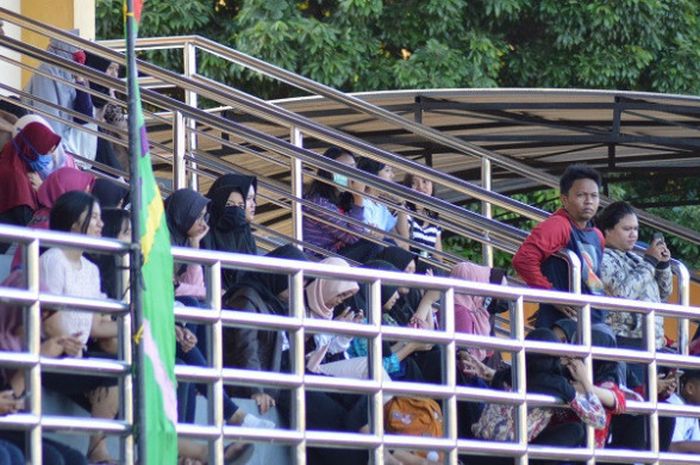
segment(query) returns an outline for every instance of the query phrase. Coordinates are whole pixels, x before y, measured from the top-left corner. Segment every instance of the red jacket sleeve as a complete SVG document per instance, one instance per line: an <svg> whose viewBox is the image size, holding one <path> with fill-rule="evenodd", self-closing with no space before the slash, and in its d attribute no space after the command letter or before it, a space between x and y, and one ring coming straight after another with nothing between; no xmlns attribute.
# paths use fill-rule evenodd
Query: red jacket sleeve
<svg viewBox="0 0 700 465"><path fill-rule="evenodd" d="M566 217L555 215L537 225L519 248L512 261L513 267L526 283L531 287L550 289L554 286L541 271L541 265L546 259L567 245L570 239L571 225Z"/></svg>

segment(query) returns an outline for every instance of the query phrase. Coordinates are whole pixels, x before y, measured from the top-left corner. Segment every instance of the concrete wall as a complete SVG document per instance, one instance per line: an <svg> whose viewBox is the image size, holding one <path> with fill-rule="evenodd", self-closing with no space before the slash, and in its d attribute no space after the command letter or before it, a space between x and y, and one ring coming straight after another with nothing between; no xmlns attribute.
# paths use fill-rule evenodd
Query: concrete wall
<svg viewBox="0 0 700 465"><path fill-rule="evenodd" d="M25 16L65 29L79 29L81 37L95 40L95 0L22 0L20 13ZM45 49L49 42L48 37L25 30L21 37L24 42ZM25 86L32 74L27 71L22 71L22 84ZM37 61L24 58L24 63L35 65ZM3 4L7 1L17 1L15 0L0 0Z"/></svg>

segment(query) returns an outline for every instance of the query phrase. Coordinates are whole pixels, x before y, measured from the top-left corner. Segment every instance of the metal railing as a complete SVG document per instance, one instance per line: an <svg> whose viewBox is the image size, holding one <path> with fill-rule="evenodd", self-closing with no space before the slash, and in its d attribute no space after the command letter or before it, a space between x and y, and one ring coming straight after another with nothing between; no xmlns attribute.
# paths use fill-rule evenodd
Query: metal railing
<svg viewBox="0 0 700 465"><path fill-rule="evenodd" d="M160 123L172 121L173 139L173 187L183 187L186 176L186 161L190 163L190 181L198 175L227 172L232 167L197 149L196 138L207 137L227 146L260 156L261 154L196 128L193 122L226 133L232 133L255 145L287 157L292 176L290 190L261 176L260 186L268 191L267 200L292 212L294 238L301 243L302 205L308 209L304 214L322 223L326 221L319 214L337 217L337 213L322 209L302 198L303 163L312 167L342 174L355 179L361 179L369 185L400 198L408 199L441 215L440 225L445 229L481 242L487 264L491 264L493 247L513 254L527 233L490 219L490 205L496 205L531 218L542 219L549 215L543 211L403 159L386 151L376 149L360 141L230 88L196 75L196 47L232 59L240 59L245 66L264 64L264 69L274 71L276 76L296 76L300 81L289 79L294 84L304 83L312 92L317 85L322 91L336 96L336 91L201 38L193 36L184 38L142 39L142 46L147 49L183 46L185 72L196 79L188 79L146 63L139 63L143 70L162 82L182 86L186 93L185 104L148 90L143 91L144 101L167 112L163 113L148 112L149 116ZM481 200L484 216L324 158L302 148L304 134L310 134L340 145L351 144L353 150L409 170L418 169L429 178ZM209 98L218 98L220 102L244 107L253 114L277 121L290 127L290 143L258 132L195 108L198 93ZM123 91L123 83L98 72L8 38L0 38L9 47L45 62L59 66L100 84ZM118 61L122 55L51 27L1 9L0 14L24 27L109 56ZM683 265L675 261L674 270L680 281L687 278L687 271L679 270ZM154 154L168 153L170 147L152 143ZM430 253L441 256L454 263L460 258L430 249ZM353 97L347 97L368 111L373 107ZM61 123L83 130L81 126L70 120ZM93 119L99 126L118 132L115 128ZM680 340L687 340L687 333L682 326ZM124 145L125 141L105 136L113 142ZM423 214L411 213L420 219L431 221ZM484 169L490 168L490 161L484 157ZM110 168L93 162L104 171L110 172ZM430 264L440 267L445 265L433 260ZM245 167L235 166L239 171L248 172ZM393 205L399 211L408 211L403 207ZM113 103L124 105L120 101L107 98ZM22 68L33 69L16 61ZM171 161L161 155L161 161ZM315 180L314 174L305 175ZM63 84L76 86L70 81ZM411 243L420 249L421 244ZM52 115L37 111L47 117ZM233 102L230 95L237 96ZM185 156L189 148L191 155ZM358 222L348 221L356 226Z"/></svg>
<svg viewBox="0 0 700 465"><path fill-rule="evenodd" d="M0 428L13 428L25 431L28 439L25 453L28 463L41 464L42 449L41 440L43 431L97 432L120 436L120 448L123 462L130 465L134 463L133 420L134 416L132 390L133 382L131 371L132 356L130 340L131 330L131 318L128 305L122 302L48 294L41 290L39 267L40 247L52 246L78 248L95 252L125 256L128 251L127 245L118 242L70 234L0 225L0 239L4 242L14 242L22 245L23 251L24 275L26 286L22 288L0 287L3 304L21 306L24 314L24 345L27 351L20 354L16 353L0 352L0 359L5 367L25 370L26 388L26 412L0 418ZM41 355L42 334L41 325L41 312L43 306L59 312L67 309L110 314L118 318L118 360L70 358L51 358ZM43 370L68 374L119 377L119 396L120 412L117 420L102 420L94 418L78 418L46 415L42 410L42 381L41 374Z"/></svg>
<svg viewBox="0 0 700 465"><path fill-rule="evenodd" d="M230 90L230 88L197 74L196 51L200 50L297 88L338 103L346 107L371 116L383 122L405 130L412 134L422 137L427 141L453 149L457 152L482 160L482 188L481 195L468 194L483 202L483 212L488 216L491 204L507 207L500 204L501 199L490 201L482 198L490 189L492 164L519 175L555 189L560 185L556 176L534 169L522 162L467 142L406 118L356 97L230 48L206 38L195 35L175 37L155 38L140 38L137 42L137 49L142 50L165 49L183 49L183 75L195 78L210 85L218 85ZM696 244L700 244L700 236L697 232L641 210L635 210L642 223L669 233ZM377 153L370 150L365 153L362 146L340 140L335 143L347 149L381 161L386 161L385 154L379 157ZM434 182L451 187L450 183L432 175L440 173L423 167L422 172ZM101 44L119 50L123 50L125 42L121 39L101 41ZM541 219L541 211L526 208L519 214L534 219ZM266 117L277 120L281 117L277 112L268 110ZM612 201L602 196L601 200L604 206ZM252 96L233 90L248 99Z"/></svg>
<svg viewBox="0 0 700 465"><path fill-rule="evenodd" d="M326 136L329 142L341 145L351 142L357 144L351 148L362 153L365 148L372 152L371 156L386 162L388 157L395 166L405 169L418 169L429 178L446 185L456 186L457 191L482 200L483 217L445 202L440 202L407 189L396 194L396 185L342 166L335 164L334 172L348 171L351 178L360 176L369 180L368 184L404 198L408 196L418 204L456 220L458 225L456 232L484 243L484 257L487 263L492 263L492 246L512 252L525 234L517 230L509 236L510 246L494 243L491 238L503 233L504 226L497 222L490 222L490 206L494 204L531 218L542 219L548 216L546 212L440 173L370 146L331 129L320 126L304 118L282 110L258 99L204 78L195 76L196 80L191 80L142 62L142 69L165 82L181 85L188 96L186 102L196 102L196 91L209 98L218 97L219 101L243 106L254 114L258 114L290 126L290 132L293 146L301 146L303 142L302 128L306 134ZM187 146L191 148L193 156L189 157L190 164L207 155L196 149L195 138L210 135L192 128L184 130L196 117L199 123L206 122L201 113L184 110L182 105L173 110L173 100L164 104L163 99L154 98L147 101L157 101L162 107L175 111L173 133L174 146L173 173L175 187L182 187L185 174L185 154ZM270 145L269 137L262 146L290 157L290 168L292 172L291 208L296 240L301 240L301 207L304 202L300 196L302 177L301 160L314 168L332 169L313 152L306 152L308 156L299 160L299 156L280 149L279 143ZM66 60L53 60L58 64L99 83L120 89L121 82L108 79L102 74L73 64ZM194 61L195 43L186 42L183 46L186 64L185 71L190 73L197 69ZM159 39L144 39L145 48L168 47L177 42L176 37L163 41ZM62 32L64 40L76 43L88 50L97 46ZM233 132L257 144L261 141L250 133ZM217 124L208 127L223 131L230 130L233 125ZM26 19L22 24L31 28L37 25ZM208 87L197 86L197 81L204 81ZM238 99L233 103L229 95L237 95ZM32 54L41 55L42 51L33 50ZM185 39L195 41L202 38L190 37ZM489 168L490 162L484 160L484 167ZM191 134L188 143L183 134ZM194 165L192 172L195 176L198 171ZM450 223L444 219L445 225L449 230ZM473 225L478 225L480 229L474 232ZM232 145L218 138L223 145ZM51 32L61 35L61 31L55 30ZM229 50L235 57L239 53ZM258 61L248 57L253 64ZM436 267L441 265L437 262L432 262ZM103 48L100 53L109 53ZM433 250L429 251L434 254L441 255ZM211 89L218 90L214 95ZM420 218L421 214L412 213ZM456 259L443 254L449 259ZM148 94L149 98L157 96Z"/></svg>
<svg viewBox="0 0 700 465"><path fill-rule="evenodd" d="M315 264L292 264L279 260L176 249L176 259L202 261L207 267L210 311L175 310L179 318L212 323L212 369L178 367L178 378L210 382L210 425L178 425L181 435L211 439L213 460L220 464L222 437L277 440L295 445L297 459L301 464L308 445L362 445L374 448L374 460L380 463L382 448L416 445L448 451L448 463L454 463L457 452L505 452L525 463L529 457L593 457L592 447L575 452L529 446L523 440L523 421L527 405L552 405L555 400L526 394L523 382L524 348L556 354L567 353L585 356L590 368L592 355L613 357L613 352L591 347L588 329L582 326L583 348L525 343L522 305L526 300L583 305L579 321L588 325L590 305L645 312L648 336L654 333L652 321L656 313L682 319L680 347L687 351L687 320L694 312L688 309L688 273L680 262L674 262L674 271L679 278L682 307L664 304L652 305L531 290L467 284L444 278L426 278L379 272L373 274L376 278L400 284L435 287L446 291L443 306L445 332L428 332L380 327L376 305L370 311L371 326L312 321L304 318L301 285L305 273L362 280L358 270L337 270ZM407 170L420 168L428 178L477 199L537 219L543 219L546 213L409 161L284 111L273 114L270 105L239 93L226 94L232 90L196 76L189 80L144 63L142 68L157 79L173 80L193 95L184 104L147 90L143 90L144 101L169 113L148 113L160 122L172 123L174 138L173 177L178 188L194 178L231 168L197 148L196 137L212 137L202 126L243 137L250 144L287 157L293 177L289 191L267 180L260 183L268 192L268 199L292 210L296 235L300 240L301 206L313 207L301 197L302 163L359 179L372 186L402 197L441 213L444 222L459 233L512 252L526 234L483 216L333 162L303 148L304 133ZM454 366L454 347L472 344L513 352L517 374L516 393L491 392L456 386L448 371L446 386L423 386L404 383L382 383L376 378L366 382L334 381L303 374L303 352L298 344L306 331L332 330L371 338L371 365L381 364L378 349L384 336L445 344L446 366ZM299 431L260 432L222 425L220 385L244 382L278 384L293 388L302 400L305 388L348 389L373 395L372 435L346 435L304 431L303 405L292 423ZM221 309L220 286L216 277L221 266L292 272L294 317L252 321L248 315ZM220 327L233 324L249 326L264 325L293 331L293 375L263 374L221 368ZM427 394L445 399L447 438L420 442L414 438L382 437L377 427L381 424L381 393L392 392ZM510 321L515 341L455 334L449 310L452 294L457 290L512 298L517 304ZM519 443L511 445L457 439L455 433L457 399L503 400L518 405ZM197 95L218 99L223 103L242 106L251 112L289 126L291 144L195 108ZM109 87L123 90L123 84L102 74L5 37L0 43L28 55L55 64ZM3 297L31 304L28 310L35 319L39 302L93 305L84 301L37 294L38 282L31 281L27 291L3 289ZM42 428L60 428L63 419L37 416L35 396L31 397L30 417L15 415L0 419L0 423L11 426L28 425L35 445ZM693 358L658 354L649 346L647 352L614 351L615 359L648 363L650 374L657 363L696 366ZM26 261L36 263L39 240L77 246L71 239L59 238L54 233L10 230L4 238L36 244L36 255ZM624 460L637 460L647 463L689 463L689 459L673 454L658 454L658 443L650 453L624 454ZM19 17L18 22L114 58L118 54ZM98 424L103 430L124 435L123 454L129 464L131 414L123 413L124 422ZM629 405L641 413L651 413L653 430L657 415L678 412L677 408L646 403ZM37 359L32 345L27 364L33 364L30 387L37 388L38 366L61 368L56 360ZM125 365L117 363L101 368L129 380ZM115 245L114 251L125 252L115 242L95 240L95 247ZM616 452L596 451L596 457L614 461ZM37 325L28 321L28 340L35 341ZM91 430L86 421L74 420L75 429ZM576 265L572 267L571 280L579 284ZM371 285L375 299L380 283L375 280ZM0 235L9 231L1 226ZM61 121L75 127L75 122ZM159 146L167 153L169 146ZM232 147L236 145L217 138Z"/></svg>
<svg viewBox="0 0 700 465"><path fill-rule="evenodd" d="M655 316L684 319L696 315L698 308L483 284L451 279L372 270L372 277L364 269L335 267L323 264L191 249L173 248L176 262L201 264L206 268L207 298L203 309L175 308L176 319L209 325L209 368L177 366L178 380L209 384L209 420L207 424L178 424L179 436L204 439L210 442L210 463L223 464L223 440L285 443L294 448L295 463L305 464L306 447L357 447L369 449L374 463L383 464L383 448L418 448L445 452L446 463L455 464L461 453L512 456L524 465L531 458L597 460L659 464L700 463L700 459L685 455L659 452L658 441L652 440L648 451L611 450L586 447L573 450L527 444L526 412L529 406L560 406L558 399L526 392L524 364L526 352L583 357L591 374L592 358L648 364L649 379L656 379L657 365L699 369L700 361L694 356L655 353ZM48 245L81 248L124 255L129 245L115 241L0 225L0 239L26 244L26 268L29 279L26 289L2 288L3 300L26 307L27 353L1 353L0 363L28 371L29 412L0 418L0 426L30 431L29 452L33 463L40 463L40 440L43 429L89 432L100 431L122 435L124 463L134 463L129 449L132 439L133 411L130 402L131 362L128 350L131 327L125 303L48 295L38 290L38 247ZM39 356L41 304L60 310L65 307L120 315L122 328L119 339L122 352L117 361L57 360ZM122 377L122 413L118 421L95 421L46 416L41 412L41 373L43 369L87 372ZM263 385L292 390L293 415L290 421L291 429L260 430L224 425L222 414L222 389L224 385ZM257 315L238 310L222 308L219 272L230 269L287 274L290 278L290 315ZM222 329L226 327L248 328L289 332L291 373L262 372L223 367ZM362 380L323 377L305 373L304 344L307 335L320 332L369 338L370 378ZM368 324L319 320L307 317L303 299L305 280L317 277L369 283ZM358 393L369 397L370 433L314 431L306 429L304 394L308 390ZM443 347L444 383L436 385L381 380L383 340L429 342ZM421 438L383 434L383 394L423 396L441 400L445 416L445 438ZM440 327L434 331L381 325L380 286L385 283L441 291ZM455 292L514 300L511 339L456 333L454 328L453 305ZM458 386L453 372L459 347L475 346L511 353L514 373L512 392ZM457 437L457 401L510 403L516 407L516 441L509 443L471 440ZM524 302L534 302L572 305L579 308L581 343L566 345L524 340ZM647 348L643 351L590 347L590 306L611 311L634 311L645 315ZM656 403L654 383L649 385L649 401L628 403L628 412L649 415L651 437L658 437L658 415L700 417L700 407Z"/></svg>

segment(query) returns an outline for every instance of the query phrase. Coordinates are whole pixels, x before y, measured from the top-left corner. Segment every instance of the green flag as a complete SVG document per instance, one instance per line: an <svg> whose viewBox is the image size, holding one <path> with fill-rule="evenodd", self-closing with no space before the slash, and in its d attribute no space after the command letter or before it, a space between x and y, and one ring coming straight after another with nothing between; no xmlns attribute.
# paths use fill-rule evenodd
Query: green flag
<svg viewBox="0 0 700 465"><path fill-rule="evenodd" d="M176 465L178 453L176 428L177 418L176 382L174 372L175 352L173 273L173 259L171 254L169 233L165 220L163 202L153 173L139 88L134 84L130 97L135 103L135 109L130 116L136 120L137 153L131 153L137 157L137 175L140 203L132 205L138 214L140 231L135 231L140 240L142 258L141 281L142 326L138 330L136 336L143 349L143 366L140 388L143 415L141 419L140 449L147 456L139 459L141 463L152 465ZM141 3L136 1L136 14L130 14L125 6L126 20L132 22L132 30L136 32ZM137 74L134 69L131 75L135 80Z"/></svg>

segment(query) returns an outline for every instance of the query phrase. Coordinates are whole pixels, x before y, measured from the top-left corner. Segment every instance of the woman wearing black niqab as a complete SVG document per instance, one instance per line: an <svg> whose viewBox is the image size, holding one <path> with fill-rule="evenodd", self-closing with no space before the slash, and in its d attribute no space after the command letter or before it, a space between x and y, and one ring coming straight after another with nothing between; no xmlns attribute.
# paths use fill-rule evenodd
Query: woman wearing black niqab
<svg viewBox="0 0 700 465"><path fill-rule="evenodd" d="M211 229L203 241L203 248L211 250L257 255L258 251L252 232L249 221L246 217L246 209L238 205L227 205L231 193L236 192L240 194L245 203L251 188L257 193L257 179L252 176L233 174L226 174L215 181L206 196L211 200L210 209L210 221ZM237 270L225 269L222 272L222 286L227 289L233 286L243 274Z"/></svg>

